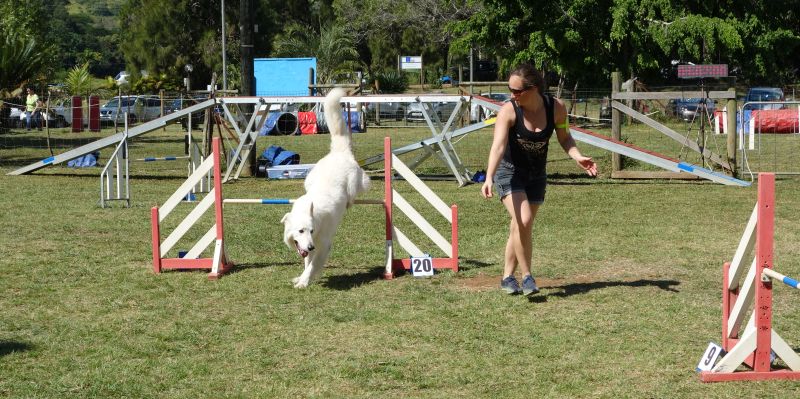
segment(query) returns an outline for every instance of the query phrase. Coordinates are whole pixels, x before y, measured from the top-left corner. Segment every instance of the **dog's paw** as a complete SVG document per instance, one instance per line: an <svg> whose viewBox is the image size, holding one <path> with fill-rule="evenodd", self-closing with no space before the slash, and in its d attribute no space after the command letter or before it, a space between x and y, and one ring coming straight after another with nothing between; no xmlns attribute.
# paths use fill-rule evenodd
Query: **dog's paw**
<svg viewBox="0 0 800 399"><path fill-rule="evenodd" d="M293 284L296 284L300 279L299 275L298 277L292 278L291 281Z"/></svg>
<svg viewBox="0 0 800 399"><path fill-rule="evenodd" d="M299 279L294 279L298 281L294 281L294 288L300 289L309 287L308 286L308 281L304 281Z"/></svg>

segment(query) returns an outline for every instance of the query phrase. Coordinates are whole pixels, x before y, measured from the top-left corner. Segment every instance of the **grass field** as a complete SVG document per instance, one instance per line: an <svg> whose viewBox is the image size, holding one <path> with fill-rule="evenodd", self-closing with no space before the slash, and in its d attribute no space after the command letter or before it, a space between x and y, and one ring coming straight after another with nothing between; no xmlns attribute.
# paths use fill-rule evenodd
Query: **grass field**
<svg viewBox="0 0 800 399"><path fill-rule="evenodd" d="M56 166L26 176L5 176L10 170L49 155L45 149L20 146L0 151L0 267L4 273L0 281L0 396L17 398L154 397L185 398L212 397L372 397L447 398L542 397L665 398L798 397L798 382L747 382L702 384L694 370L709 341L720 342L721 265L732 257L756 198L756 189L686 181L620 181L608 179L609 153L583 146L581 150L597 159L602 173L598 180L585 177L553 142L548 169L553 176L534 228L534 272L543 291L532 299L504 295L498 288L508 220L499 200L483 200L477 184L459 188L453 180L427 182L448 203L457 203L460 211L460 272L419 279L406 274L389 281L381 278L384 248L382 211L376 207L351 208L338 232L330 262L320 282L305 290L293 289L289 280L301 273L300 258L281 243L283 207L226 206L226 246L237 267L219 281L208 281L202 271L152 274L149 211L168 197L186 177L183 163L137 164L132 168L132 208L98 208L98 168L77 170ZM777 183L775 270L794 277L799 276L800 183L783 177ZM796 350L800 349L799 292L776 284L774 328ZM224 186L226 198L296 197L303 182L244 178ZM354 137L358 158L378 153L385 134L401 146L427 136L425 129L374 129ZM173 155L183 149L180 137L172 129L132 141L132 157ZM274 143L300 153L305 163L324 155L328 136L260 137L259 149ZM481 130L455 144L467 167L483 169L491 134ZM443 173L438 161L430 158L418 169L425 173ZM380 198L381 181L376 178L367 198ZM33 140L13 131L5 140ZM442 224L432 212L422 211L437 227ZM62 140L90 135L57 133ZM400 182L397 191L411 191Z"/></svg>

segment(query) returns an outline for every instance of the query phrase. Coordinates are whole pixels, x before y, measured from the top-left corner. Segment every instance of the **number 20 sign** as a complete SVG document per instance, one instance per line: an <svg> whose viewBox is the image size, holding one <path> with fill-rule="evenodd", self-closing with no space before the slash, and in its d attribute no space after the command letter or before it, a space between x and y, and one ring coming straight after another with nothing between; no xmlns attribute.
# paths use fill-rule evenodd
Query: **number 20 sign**
<svg viewBox="0 0 800 399"><path fill-rule="evenodd" d="M432 262L430 255L419 257L411 257L410 259L411 271L413 276L417 277L434 276L434 270Z"/></svg>

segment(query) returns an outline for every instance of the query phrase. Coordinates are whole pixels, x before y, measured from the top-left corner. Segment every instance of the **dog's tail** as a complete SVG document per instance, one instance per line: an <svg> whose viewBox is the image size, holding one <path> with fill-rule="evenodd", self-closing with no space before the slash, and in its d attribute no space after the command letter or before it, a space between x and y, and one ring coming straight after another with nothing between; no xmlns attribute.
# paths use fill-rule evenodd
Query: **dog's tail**
<svg viewBox="0 0 800 399"><path fill-rule="evenodd" d="M341 98L346 94L345 90L341 88L334 88L326 97L325 101L324 116L325 120L330 132L331 138L331 152L339 152L344 151L351 152L351 134L345 124L342 114Z"/></svg>

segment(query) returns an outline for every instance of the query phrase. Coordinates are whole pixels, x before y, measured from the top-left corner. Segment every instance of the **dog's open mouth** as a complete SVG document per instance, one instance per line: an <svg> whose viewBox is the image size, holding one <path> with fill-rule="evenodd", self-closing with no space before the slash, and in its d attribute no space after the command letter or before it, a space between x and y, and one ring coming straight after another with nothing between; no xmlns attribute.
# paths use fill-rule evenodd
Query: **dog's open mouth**
<svg viewBox="0 0 800 399"><path fill-rule="evenodd" d="M304 258L308 256L309 252L306 250L301 249L298 244L296 240L295 242L296 250L301 257Z"/></svg>

